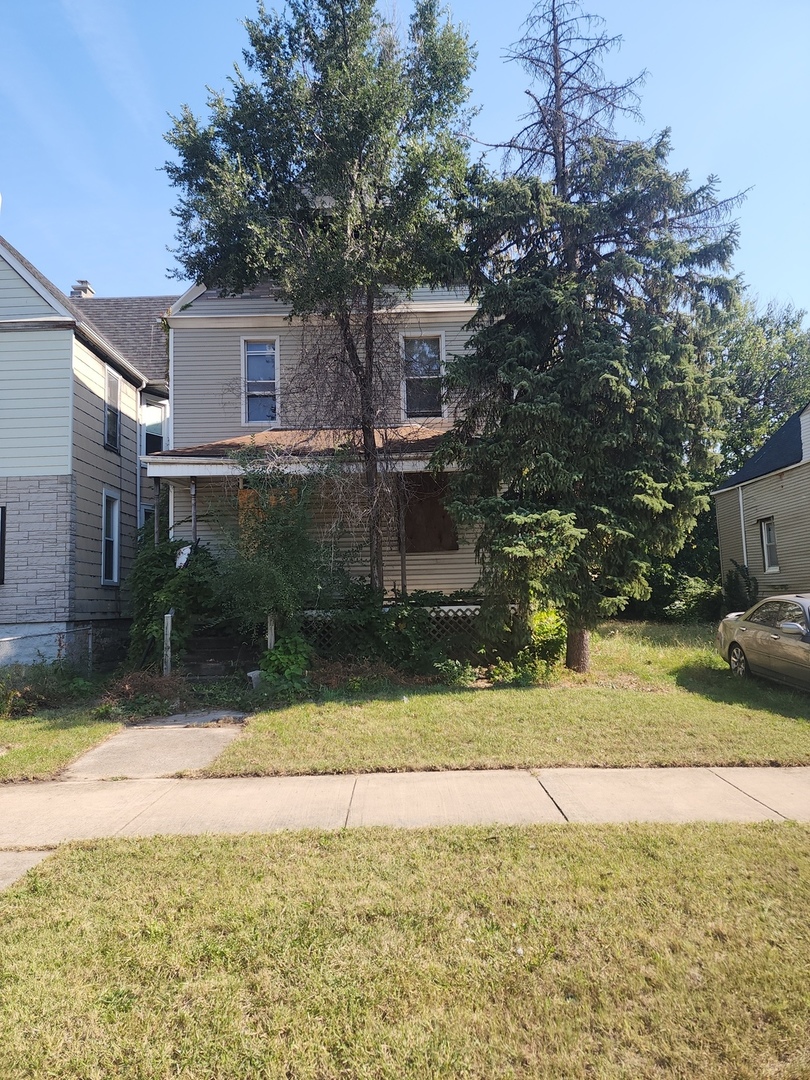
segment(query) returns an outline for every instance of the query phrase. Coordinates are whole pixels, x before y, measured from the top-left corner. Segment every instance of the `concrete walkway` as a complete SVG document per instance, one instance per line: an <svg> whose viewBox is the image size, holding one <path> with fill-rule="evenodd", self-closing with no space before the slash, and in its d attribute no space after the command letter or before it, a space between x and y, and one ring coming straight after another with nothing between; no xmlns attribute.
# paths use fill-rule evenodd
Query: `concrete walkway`
<svg viewBox="0 0 810 1080"><path fill-rule="evenodd" d="M365 826L423 827L445 825L563 823L810 821L810 768L717 768L492 770L223 779L181 779L177 772L202 767L239 733L235 726L188 726L211 723L211 715L201 719L173 718L159 726L127 729L81 758L57 781L0 785L0 889L23 874L52 847L68 840L180 834L263 832L309 828L333 830Z"/></svg>

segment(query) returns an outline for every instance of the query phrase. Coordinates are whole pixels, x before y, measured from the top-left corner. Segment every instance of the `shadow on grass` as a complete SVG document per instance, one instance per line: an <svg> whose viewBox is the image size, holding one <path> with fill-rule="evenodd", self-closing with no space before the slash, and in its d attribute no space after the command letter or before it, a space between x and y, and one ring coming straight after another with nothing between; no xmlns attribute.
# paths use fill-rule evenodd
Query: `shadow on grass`
<svg viewBox="0 0 810 1080"><path fill-rule="evenodd" d="M712 702L760 709L789 719L810 721L810 693L791 689L780 684L753 677L741 679L732 675L728 669L719 669L698 663L688 663L676 669L675 677L676 685L685 690L703 697Z"/></svg>

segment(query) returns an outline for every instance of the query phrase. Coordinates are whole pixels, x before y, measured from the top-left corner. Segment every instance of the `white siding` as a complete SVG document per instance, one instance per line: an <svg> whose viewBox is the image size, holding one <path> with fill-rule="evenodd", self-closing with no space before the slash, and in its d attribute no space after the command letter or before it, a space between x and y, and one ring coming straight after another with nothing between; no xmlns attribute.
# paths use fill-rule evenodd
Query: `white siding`
<svg viewBox="0 0 810 1080"><path fill-rule="evenodd" d="M23 320L56 316L55 310L0 256L0 322L4 320Z"/></svg>
<svg viewBox="0 0 810 1080"><path fill-rule="evenodd" d="M43 476L65 474L71 471L70 444L71 414L71 331L45 328L5 331L0 327L0 476Z"/></svg>

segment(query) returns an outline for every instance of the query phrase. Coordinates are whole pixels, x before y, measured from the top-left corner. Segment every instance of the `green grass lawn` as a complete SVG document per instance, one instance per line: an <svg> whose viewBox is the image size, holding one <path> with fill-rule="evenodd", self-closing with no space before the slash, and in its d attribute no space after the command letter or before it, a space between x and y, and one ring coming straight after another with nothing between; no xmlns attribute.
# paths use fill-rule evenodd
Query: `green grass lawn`
<svg viewBox="0 0 810 1080"><path fill-rule="evenodd" d="M565 675L548 687L467 689L411 688L352 696L333 693L318 700L261 713L249 719L244 736L235 742L206 770L207 776L326 773L389 770L504 767L810 764L810 695L764 682L734 680L713 648L713 629L616 623L593 636L593 671L588 677Z"/></svg>
<svg viewBox="0 0 810 1080"><path fill-rule="evenodd" d="M810 1076L810 826L784 824L387 830L95 842L63 848L0 897L0 1075L5 1079L293 1078L297 1080L436 1078L559 1080L674 1078L712 1080L796 1080Z"/></svg>
<svg viewBox="0 0 810 1080"><path fill-rule="evenodd" d="M82 753L96 745L122 726L117 723L99 721L91 718L88 709L73 708L43 711L35 715L10 719L0 718L0 781L27 779L48 779Z"/></svg>

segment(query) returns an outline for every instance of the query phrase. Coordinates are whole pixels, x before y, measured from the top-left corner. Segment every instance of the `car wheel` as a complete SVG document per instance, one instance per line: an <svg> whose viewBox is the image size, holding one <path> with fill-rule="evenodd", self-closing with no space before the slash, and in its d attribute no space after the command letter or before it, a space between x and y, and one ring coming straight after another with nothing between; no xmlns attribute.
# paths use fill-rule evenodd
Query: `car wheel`
<svg viewBox="0 0 810 1080"><path fill-rule="evenodd" d="M738 644L734 643L730 646L729 653L729 662L731 673L740 678L746 678L750 673L748 662L742 649Z"/></svg>

